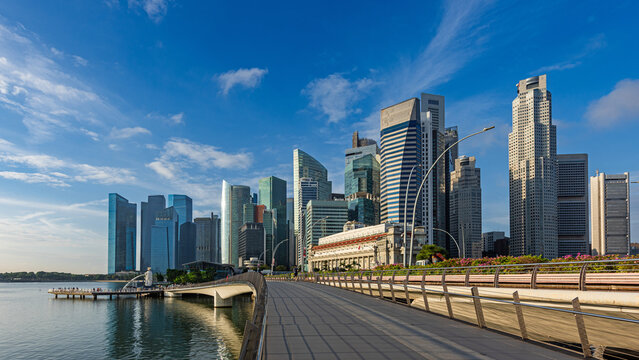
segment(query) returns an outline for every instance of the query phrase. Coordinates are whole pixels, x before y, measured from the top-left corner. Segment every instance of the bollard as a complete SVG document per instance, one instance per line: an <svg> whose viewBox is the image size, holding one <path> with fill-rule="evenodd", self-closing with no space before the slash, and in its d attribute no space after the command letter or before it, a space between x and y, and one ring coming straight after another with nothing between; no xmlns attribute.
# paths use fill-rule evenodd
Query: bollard
<svg viewBox="0 0 639 360"><path fill-rule="evenodd" d="M521 336L523 340L527 340L528 336L526 327L523 314L522 306L520 305L520 301L519 296L517 291L516 290L513 294L513 299L517 316L518 321L521 333Z"/></svg>
<svg viewBox="0 0 639 360"><path fill-rule="evenodd" d="M582 348L583 354L585 358L589 358L592 356L588 339L585 325L583 317L581 310L579 300L576 296L572 301L574 311L579 313L575 313L575 318L578 332Z"/></svg>
<svg viewBox="0 0 639 360"><path fill-rule="evenodd" d="M472 287L471 290L472 295L476 313L478 326L481 328L485 328L486 326L484 317L483 312L480 301L477 287Z"/></svg>

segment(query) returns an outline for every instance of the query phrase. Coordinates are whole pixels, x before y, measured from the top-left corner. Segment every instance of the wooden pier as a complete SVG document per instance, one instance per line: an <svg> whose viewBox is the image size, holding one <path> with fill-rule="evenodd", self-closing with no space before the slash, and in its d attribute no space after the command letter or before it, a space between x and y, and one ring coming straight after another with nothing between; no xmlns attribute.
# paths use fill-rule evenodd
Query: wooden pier
<svg viewBox="0 0 639 360"><path fill-rule="evenodd" d="M56 299L60 296L66 296L66 298L76 298L76 296L80 299L86 299L87 297L91 297L95 300L97 300L98 296L108 296L110 300L115 296L117 300L121 296L128 296L135 295L137 299L146 296L164 297L164 289L143 289L131 291L123 291L115 290L111 291L87 289L50 289L47 293L53 294Z"/></svg>

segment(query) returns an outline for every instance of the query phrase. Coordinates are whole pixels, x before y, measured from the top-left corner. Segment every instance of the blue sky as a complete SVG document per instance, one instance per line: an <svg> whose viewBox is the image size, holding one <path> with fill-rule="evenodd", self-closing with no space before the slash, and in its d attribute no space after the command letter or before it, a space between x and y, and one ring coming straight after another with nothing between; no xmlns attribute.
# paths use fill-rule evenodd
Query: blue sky
<svg viewBox="0 0 639 360"><path fill-rule="evenodd" d="M446 126L457 125L463 135L493 124L497 129L462 144L460 154L476 156L483 178L483 231L508 230L507 136L511 125L511 105L517 80L546 72L553 97L553 117L557 128L559 153L588 152L591 172L630 172L633 180L638 180L639 165L635 160L639 130L639 26L636 20L639 4L633 1L529 2L496 1L316 2L208 2L155 0L63 1L25 1L0 3L0 271L38 270L84 272L106 272L107 193L116 191L137 204L151 194L186 193L194 199L195 216L219 209L221 180L256 187L258 178L271 175L292 180L292 150L298 146L325 164L336 191L343 191L343 155L353 130L379 138L379 109L424 92L446 95ZM639 189L632 189L633 234L639 232Z"/></svg>

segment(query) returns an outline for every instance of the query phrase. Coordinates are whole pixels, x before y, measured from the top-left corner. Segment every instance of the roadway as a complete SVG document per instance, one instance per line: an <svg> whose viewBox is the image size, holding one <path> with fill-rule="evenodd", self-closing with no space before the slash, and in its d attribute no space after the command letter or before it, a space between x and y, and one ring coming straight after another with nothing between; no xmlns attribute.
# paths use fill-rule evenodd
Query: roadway
<svg viewBox="0 0 639 360"><path fill-rule="evenodd" d="M301 282L279 282L273 281L268 283L266 354L268 359L465 359L574 359L578 357L471 325L373 297L323 285Z"/></svg>

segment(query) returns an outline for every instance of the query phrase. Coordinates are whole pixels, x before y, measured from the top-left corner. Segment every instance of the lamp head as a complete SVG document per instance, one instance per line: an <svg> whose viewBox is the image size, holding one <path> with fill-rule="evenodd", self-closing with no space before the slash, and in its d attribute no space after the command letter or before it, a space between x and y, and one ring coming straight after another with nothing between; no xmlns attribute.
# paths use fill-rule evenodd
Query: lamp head
<svg viewBox="0 0 639 360"><path fill-rule="evenodd" d="M485 128L481 131L485 132L487 131L495 128L495 126L491 126L486 128Z"/></svg>

